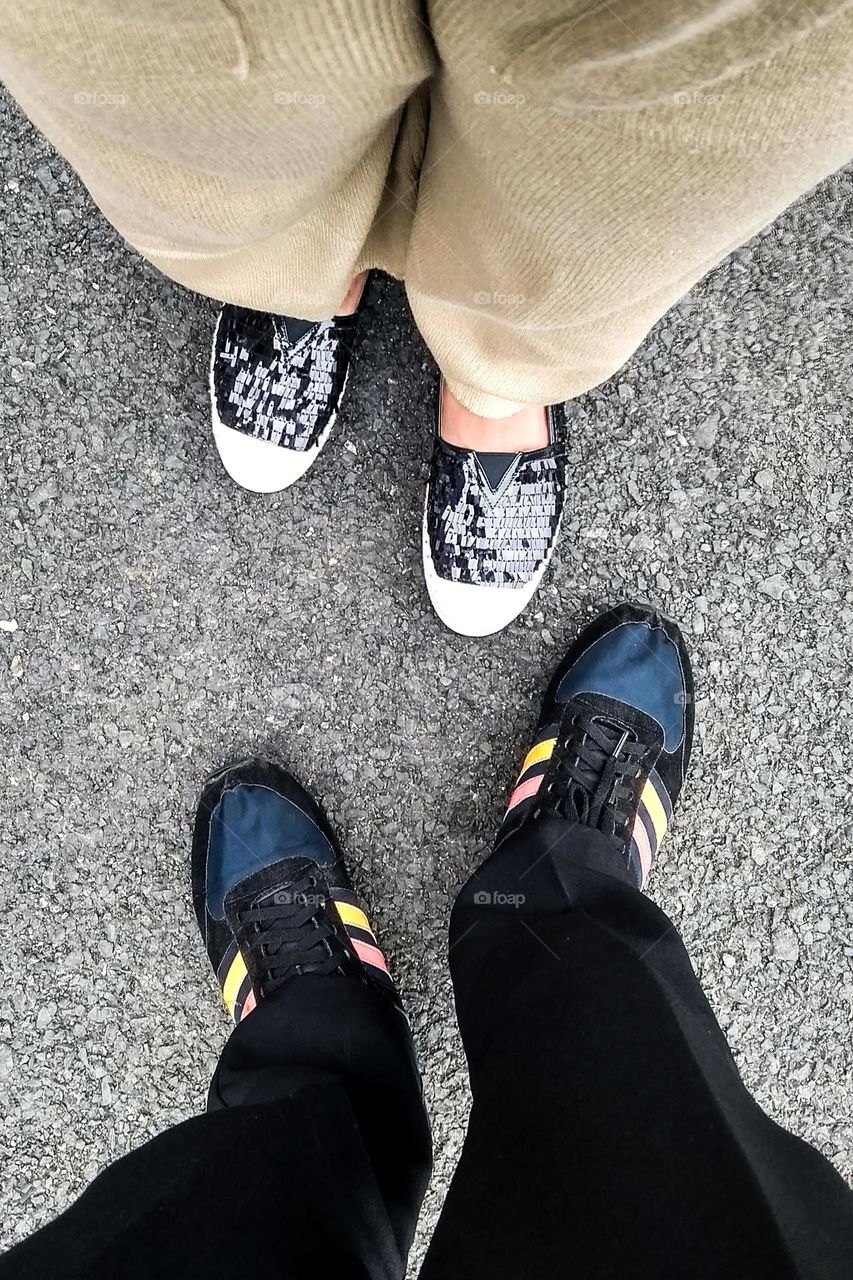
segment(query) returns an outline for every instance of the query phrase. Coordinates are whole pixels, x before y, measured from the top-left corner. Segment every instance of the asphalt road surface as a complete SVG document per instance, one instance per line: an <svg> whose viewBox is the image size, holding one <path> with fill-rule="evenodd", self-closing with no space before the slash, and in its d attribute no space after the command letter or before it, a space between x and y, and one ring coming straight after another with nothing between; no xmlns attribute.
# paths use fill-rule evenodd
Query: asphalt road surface
<svg viewBox="0 0 853 1280"><path fill-rule="evenodd" d="M682 622L692 650L699 689L697 752L689 783L650 889L680 928L748 1083L768 1111L853 1174L853 851L850 832L853 641L851 395L853 391L853 172L840 173L729 259L666 316L626 368L572 405L569 508L557 557L533 607L501 636L471 642L444 631L429 608L420 567L420 519L435 371L396 282L372 283L345 409L319 465L288 494L260 498L234 488L220 468L208 428L207 365L215 305L156 275L107 225L72 174L8 102L0 100L2 267L0 279L0 717L3 751L0 839L0 1244L8 1245L62 1209L107 1162L199 1109L228 1027L191 913L187 890L189 835L199 781L236 753L267 751L291 766L324 802L339 829L415 1026L438 1157L418 1250L427 1237L461 1144L469 1104L448 979L445 926L454 890L487 850L551 667L594 610L626 596L653 601Z"/></svg>

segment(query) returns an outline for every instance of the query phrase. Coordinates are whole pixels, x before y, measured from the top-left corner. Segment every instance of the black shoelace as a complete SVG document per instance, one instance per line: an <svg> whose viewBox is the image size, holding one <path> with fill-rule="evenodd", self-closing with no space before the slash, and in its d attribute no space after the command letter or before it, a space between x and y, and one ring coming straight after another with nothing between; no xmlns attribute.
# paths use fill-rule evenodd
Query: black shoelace
<svg viewBox="0 0 853 1280"><path fill-rule="evenodd" d="M555 775L546 789L546 796L553 796L552 807L560 816L576 818L578 822L598 829L610 836L625 838L637 779L640 775L645 747L619 726L589 715L575 714L560 746Z"/></svg>
<svg viewBox="0 0 853 1280"><path fill-rule="evenodd" d="M281 890L254 900L248 908L238 912L238 922L243 927L258 973L262 993L267 996L293 974L328 974L348 971L351 957L330 920L326 910L326 895L313 874L307 873Z"/></svg>

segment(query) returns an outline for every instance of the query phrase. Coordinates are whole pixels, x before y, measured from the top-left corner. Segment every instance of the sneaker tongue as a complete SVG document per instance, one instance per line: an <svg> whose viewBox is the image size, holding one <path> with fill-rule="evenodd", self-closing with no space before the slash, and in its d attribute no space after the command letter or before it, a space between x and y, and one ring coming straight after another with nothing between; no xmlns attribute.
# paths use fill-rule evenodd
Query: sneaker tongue
<svg viewBox="0 0 853 1280"><path fill-rule="evenodd" d="M567 795L578 821L585 824L591 821L591 797L595 792L608 760L625 736L625 729L605 718L595 716L597 726L605 731L609 744L609 750L587 740L586 751L586 758L580 756L575 762L575 769L583 780L583 786L579 781L569 788Z"/></svg>
<svg viewBox="0 0 853 1280"><path fill-rule="evenodd" d="M575 717L573 734L566 747L565 763L571 778L565 790L567 810L573 810L578 822L613 836L627 819L628 792L645 752L647 738L624 712L623 704L594 695L584 695L571 700L581 715ZM658 739L662 744L662 732L658 726Z"/></svg>
<svg viewBox="0 0 853 1280"><path fill-rule="evenodd" d="M323 876L323 868L313 859L297 855L284 857L259 869L243 879L230 890L225 899L226 918L231 919L231 910L234 904L239 904L241 909L251 899L261 905L276 902L286 905L293 903L293 886L298 886L308 875ZM325 887L320 891L325 896Z"/></svg>
<svg viewBox="0 0 853 1280"><path fill-rule="evenodd" d="M255 895L254 902L257 907L276 906L287 908L295 905L300 906L313 907L322 905L326 902L328 895L321 884L314 886L305 882L301 884L294 879L293 887L276 885Z"/></svg>
<svg viewBox="0 0 853 1280"><path fill-rule="evenodd" d="M580 706L588 716L597 720L618 734L628 728L638 741L656 758L663 748L665 741L664 729L658 720L633 705L601 694L584 692L576 695L571 699L571 704Z"/></svg>

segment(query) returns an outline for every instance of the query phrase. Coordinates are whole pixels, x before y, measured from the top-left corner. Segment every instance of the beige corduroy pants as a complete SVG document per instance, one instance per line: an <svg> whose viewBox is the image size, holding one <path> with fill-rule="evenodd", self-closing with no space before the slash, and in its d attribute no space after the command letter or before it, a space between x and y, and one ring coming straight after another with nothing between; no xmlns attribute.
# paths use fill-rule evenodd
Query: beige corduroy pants
<svg viewBox="0 0 853 1280"><path fill-rule="evenodd" d="M726 253L773 219L789 202L853 156L853 4L832 0L479 0L26 0L0 0L0 71L18 102L78 172L106 216L136 249L168 276L206 295L263 310L320 318L332 312L356 271L375 265L403 278L418 327L458 397L475 412L502 417L521 403L565 400L602 381L625 361L664 311Z"/></svg>

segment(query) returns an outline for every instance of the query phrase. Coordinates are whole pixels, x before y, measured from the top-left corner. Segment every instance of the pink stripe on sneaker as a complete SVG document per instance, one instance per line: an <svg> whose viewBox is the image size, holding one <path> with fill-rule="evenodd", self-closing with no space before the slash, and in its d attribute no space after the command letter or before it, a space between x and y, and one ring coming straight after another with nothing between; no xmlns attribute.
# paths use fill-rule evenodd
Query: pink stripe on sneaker
<svg viewBox="0 0 853 1280"><path fill-rule="evenodd" d="M380 950L376 947L353 938L350 938L354 950L359 958L363 963L370 964L386 973L390 977L384 958Z"/></svg>
<svg viewBox="0 0 853 1280"><path fill-rule="evenodd" d="M249 991L249 992L243 1004L240 1016L240 1021L247 1016L250 1012L254 1010L256 1006L256 997L253 989Z"/></svg>
<svg viewBox="0 0 853 1280"><path fill-rule="evenodd" d="M632 832L632 838L638 852L642 871L642 887L647 880L653 859L653 855L647 831L643 822L638 813Z"/></svg>
<svg viewBox="0 0 853 1280"><path fill-rule="evenodd" d="M536 794L543 780L544 774L541 774L535 777L530 778L516 787L512 793L507 808L507 813L524 800Z"/></svg>

